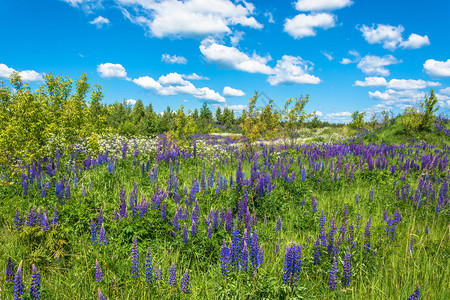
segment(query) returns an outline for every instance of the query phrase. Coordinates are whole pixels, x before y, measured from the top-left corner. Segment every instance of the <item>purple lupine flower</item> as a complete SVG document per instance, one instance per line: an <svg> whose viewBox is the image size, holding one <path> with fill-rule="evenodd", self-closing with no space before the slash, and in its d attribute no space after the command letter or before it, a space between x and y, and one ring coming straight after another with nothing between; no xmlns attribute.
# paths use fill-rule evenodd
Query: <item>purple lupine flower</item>
<svg viewBox="0 0 450 300"><path fill-rule="evenodd" d="M383 221L387 221L387 213L386 208L383 213Z"/></svg>
<svg viewBox="0 0 450 300"><path fill-rule="evenodd" d="M188 236L186 224L184 224L182 236L183 242L185 244L189 243L188 242Z"/></svg>
<svg viewBox="0 0 450 300"><path fill-rule="evenodd" d="M218 228L219 224L219 211L217 208L214 212L213 216L213 220L212 224L213 228Z"/></svg>
<svg viewBox="0 0 450 300"><path fill-rule="evenodd" d="M348 206L349 205L345 204L343 210L343 223L347 223L348 217Z"/></svg>
<svg viewBox="0 0 450 300"><path fill-rule="evenodd" d="M96 260L96 266L95 277L95 281L99 282L103 281L103 275L101 267L97 259Z"/></svg>
<svg viewBox="0 0 450 300"><path fill-rule="evenodd" d="M336 287L336 282L337 270L337 266L338 262L336 258L335 257L331 266L329 278L329 286L330 290L334 291Z"/></svg>
<svg viewBox="0 0 450 300"><path fill-rule="evenodd" d="M37 222L38 226L41 226L42 228L44 221L43 211L42 208L40 208L37 218Z"/></svg>
<svg viewBox="0 0 450 300"><path fill-rule="evenodd" d="M248 269L248 252L247 241L245 240L243 240L241 252L240 266L242 271L247 271Z"/></svg>
<svg viewBox="0 0 450 300"><path fill-rule="evenodd" d="M139 252L138 247L137 236L136 236L133 241L131 251L132 271L132 279L137 280L139 277Z"/></svg>
<svg viewBox="0 0 450 300"><path fill-rule="evenodd" d="M280 215L277 220L276 227L276 231L281 231L282 223Z"/></svg>
<svg viewBox="0 0 450 300"><path fill-rule="evenodd" d="M179 218L180 218L178 210L175 213L173 221L174 225L174 228L175 230L179 230Z"/></svg>
<svg viewBox="0 0 450 300"><path fill-rule="evenodd" d="M177 234L172 230L170 233L173 238L177 237Z"/></svg>
<svg viewBox="0 0 450 300"><path fill-rule="evenodd" d="M321 240L321 245L326 246L327 244L326 227L325 229L326 224L325 226L326 221L323 209L322 208L322 213L320 218L319 229L320 236Z"/></svg>
<svg viewBox="0 0 450 300"><path fill-rule="evenodd" d="M233 217L232 212L230 207L228 207L226 217L226 230L227 232L231 232L232 231L232 227Z"/></svg>
<svg viewBox="0 0 450 300"><path fill-rule="evenodd" d="M260 265L259 259L259 247L258 234L256 228L251 238L251 245L250 258L252 265L253 271L255 274Z"/></svg>
<svg viewBox="0 0 450 300"><path fill-rule="evenodd" d="M419 283L417 283L417 287L415 291L408 297L408 300L418 300L420 297L420 288Z"/></svg>
<svg viewBox="0 0 450 300"><path fill-rule="evenodd" d="M6 282L13 282L14 280L14 275L15 271L14 270L14 266L11 260L11 257L9 257L6 269Z"/></svg>
<svg viewBox="0 0 450 300"><path fill-rule="evenodd" d="M359 211L358 212L358 213L356 221L356 226L358 230L359 230L361 223L361 215Z"/></svg>
<svg viewBox="0 0 450 300"><path fill-rule="evenodd" d="M207 237L210 238L212 237L212 225L210 222L209 225L207 233Z"/></svg>
<svg viewBox="0 0 450 300"><path fill-rule="evenodd" d="M429 232L428 224L427 223L425 230L425 234L428 234Z"/></svg>
<svg viewBox="0 0 450 300"><path fill-rule="evenodd" d="M315 244L314 247L314 262L315 264L319 264L320 262L320 253L321 255L320 240L318 236Z"/></svg>
<svg viewBox="0 0 450 300"><path fill-rule="evenodd" d="M90 222L91 232L91 245L95 245L97 241L97 238L96 225L92 218Z"/></svg>
<svg viewBox="0 0 450 300"><path fill-rule="evenodd" d="M351 254L350 249L351 248L347 247L344 258L344 274L343 285L344 287L348 287L350 286L351 276Z"/></svg>
<svg viewBox="0 0 450 300"><path fill-rule="evenodd" d="M83 182L82 185L81 189L82 195L83 197L87 195L86 194L85 188Z"/></svg>
<svg viewBox="0 0 450 300"><path fill-rule="evenodd" d="M31 284L30 291L30 295L32 299L39 299L40 281L40 277L38 272L34 264L32 265Z"/></svg>
<svg viewBox="0 0 450 300"><path fill-rule="evenodd" d="M359 203L359 193L357 193L355 197L355 204L358 205Z"/></svg>
<svg viewBox="0 0 450 300"><path fill-rule="evenodd" d="M221 259L220 257L221 269L222 275L226 277L228 274L228 270L229 254L229 250L227 246L227 244L225 240L223 240L223 243L221 247Z"/></svg>
<svg viewBox="0 0 450 300"><path fill-rule="evenodd" d="M332 216L330 227L329 237L328 246L328 253L331 255L333 253L334 243L334 237L337 229L334 217Z"/></svg>
<svg viewBox="0 0 450 300"><path fill-rule="evenodd" d="M366 224L365 231L365 235L364 248L365 250L369 250L370 249L371 239L371 233L370 228L371 222L371 218L370 216Z"/></svg>
<svg viewBox="0 0 450 300"><path fill-rule="evenodd" d="M181 284L181 291L183 291L185 293L189 293L189 274L187 269L186 268L185 272L182 277Z"/></svg>
<svg viewBox="0 0 450 300"><path fill-rule="evenodd" d="M108 241L106 237L105 229L104 224L102 224L99 232L99 244L107 245L108 243Z"/></svg>
<svg viewBox="0 0 450 300"><path fill-rule="evenodd" d="M349 232L348 241L350 244L354 244L353 243L355 236L353 223L350 223L349 228Z"/></svg>
<svg viewBox="0 0 450 300"><path fill-rule="evenodd" d="M14 224L16 229L19 230L22 225L22 219L20 214L17 208L16 211L14 220Z"/></svg>
<svg viewBox="0 0 450 300"><path fill-rule="evenodd" d="M59 216L59 211L55 203L54 209L52 223L54 227L57 225Z"/></svg>
<svg viewBox="0 0 450 300"><path fill-rule="evenodd" d="M192 236L196 236L197 230L197 224L195 219L192 220L191 230L191 234Z"/></svg>
<svg viewBox="0 0 450 300"><path fill-rule="evenodd" d="M239 254L240 250L239 239L239 229L237 225L235 225L234 230L232 234L232 241L230 245L230 252L231 264L234 269L239 270Z"/></svg>
<svg viewBox="0 0 450 300"><path fill-rule="evenodd" d="M14 300L17 300L22 299L22 296L24 292L24 286L23 284L21 270L22 272L22 262L20 262L20 263L17 270L14 281Z"/></svg>
<svg viewBox="0 0 450 300"><path fill-rule="evenodd" d="M106 300L104 296L100 290L99 288L98 290L98 300Z"/></svg>
<svg viewBox="0 0 450 300"><path fill-rule="evenodd" d="M298 283L301 267L302 262L301 257L301 246L293 241L286 245L285 259L284 264L284 271L283 280L284 284L297 285Z"/></svg>
<svg viewBox="0 0 450 300"><path fill-rule="evenodd" d="M156 274L156 280L159 280L159 284L162 284L163 282L162 271L161 266L157 269Z"/></svg>
<svg viewBox="0 0 450 300"><path fill-rule="evenodd" d="M314 214L317 210L317 201L315 197L313 195L311 201L312 207L312 211Z"/></svg>
<svg viewBox="0 0 450 300"><path fill-rule="evenodd" d="M415 250L415 248L414 237L412 237L410 242L409 247L410 254L412 254Z"/></svg>
<svg viewBox="0 0 450 300"><path fill-rule="evenodd" d="M276 243L275 246L275 253L278 253L279 251L279 245L280 239L278 238Z"/></svg>
<svg viewBox="0 0 450 300"><path fill-rule="evenodd" d="M305 197L304 197L300 204L302 206L304 206L306 199Z"/></svg>
<svg viewBox="0 0 450 300"><path fill-rule="evenodd" d="M170 266L169 277L169 285L173 287L177 286L176 285L176 270L175 263L172 263L171 268Z"/></svg>
<svg viewBox="0 0 450 300"><path fill-rule="evenodd" d="M70 185L70 181L69 179L66 183L65 190L66 201L69 201L71 196Z"/></svg>

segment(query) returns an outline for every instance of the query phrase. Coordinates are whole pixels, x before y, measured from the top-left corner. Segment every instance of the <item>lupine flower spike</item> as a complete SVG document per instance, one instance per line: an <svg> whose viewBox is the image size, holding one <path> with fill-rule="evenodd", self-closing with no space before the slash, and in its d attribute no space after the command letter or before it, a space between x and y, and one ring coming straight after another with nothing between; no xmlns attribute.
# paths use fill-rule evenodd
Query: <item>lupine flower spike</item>
<svg viewBox="0 0 450 300"><path fill-rule="evenodd" d="M97 259L96 260L96 268L95 277L95 281L99 282L103 281L103 275L102 270L99 263Z"/></svg>
<svg viewBox="0 0 450 300"><path fill-rule="evenodd" d="M21 275L22 269L22 262L20 262L20 263L17 270L14 281L14 300L22 299L22 296L24 292L24 287L22 279L22 273Z"/></svg>
<svg viewBox="0 0 450 300"><path fill-rule="evenodd" d="M39 299L40 281L39 273L38 272L34 264L32 266L31 282L30 295L32 299Z"/></svg>
<svg viewBox="0 0 450 300"><path fill-rule="evenodd" d="M181 284L181 291L183 291L185 293L189 293L189 274L187 268L186 270L182 277Z"/></svg>
<svg viewBox="0 0 450 300"><path fill-rule="evenodd" d="M136 236L133 242L131 251L132 269L132 277L135 281L136 280L139 278L139 258L138 247L137 238Z"/></svg>

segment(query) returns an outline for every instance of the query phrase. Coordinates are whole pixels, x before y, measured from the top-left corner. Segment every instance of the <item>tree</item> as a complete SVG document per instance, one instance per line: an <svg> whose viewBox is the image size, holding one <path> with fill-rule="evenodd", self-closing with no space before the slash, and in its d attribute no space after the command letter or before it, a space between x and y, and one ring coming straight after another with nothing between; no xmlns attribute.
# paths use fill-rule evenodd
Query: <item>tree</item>
<svg viewBox="0 0 450 300"><path fill-rule="evenodd" d="M422 102L420 104L422 115L422 119L419 127L421 131L422 130L430 130L432 127L434 119L435 119L434 114L439 108L439 107L435 105L437 104L438 100L434 92L434 89L431 89L430 94L430 96L429 96L425 94L425 100Z"/></svg>
<svg viewBox="0 0 450 300"><path fill-rule="evenodd" d="M222 125L223 125L222 114L222 112L220 107L219 106L216 110L215 115L217 124Z"/></svg>
<svg viewBox="0 0 450 300"><path fill-rule="evenodd" d="M295 99L295 102L292 101L292 98L288 98L285 103L284 108L281 113L282 118L281 118L284 124L284 129L286 137L290 138L292 144L294 138L298 136L298 131L303 125L306 120L314 116L316 112L308 114L305 111L305 107L309 100L309 94L304 97L301 95L300 97Z"/></svg>
<svg viewBox="0 0 450 300"><path fill-rule="evenodd" d="M349 124L350 127L354 129L360 129L364 127L365 123L364 118L366 114L366 112L362 112L356 111L352 114L352 120Z"/></svg>

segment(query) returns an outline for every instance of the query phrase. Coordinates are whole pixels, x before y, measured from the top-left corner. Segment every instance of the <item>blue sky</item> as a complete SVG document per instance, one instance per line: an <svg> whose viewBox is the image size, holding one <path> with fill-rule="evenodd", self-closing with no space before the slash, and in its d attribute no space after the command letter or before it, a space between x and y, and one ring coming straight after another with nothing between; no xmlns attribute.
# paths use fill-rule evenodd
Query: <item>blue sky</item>
<svg viewBox="0 0 450 300"><path fill-rule="evenodd" d="M447 114L450 103L450 0L414 0L377 1L349 0L247 1L215 0L102 0L23 0L19 1L3 1L0 5L0 30L3 36L0 51L0 80L5 80L14 69L35 88L42 83L42 76L51 72L56 75L67 75L74 80L84 72L88 74L91 83L101 83L105 96L104 102L142 99L145 104L152 103L157 112L163 111L169 104L173 110L182 104L189 109L199 108L205 101L213 107L229 107L240 113L255 90L263 91L281 107L287 98L309 94L308 112L317 111L321 119L334 122L347 121L354 110L371 112L390 109L397 113L415 101L422 100L425 93L434 88L437 93L441 110Z"/></svg>

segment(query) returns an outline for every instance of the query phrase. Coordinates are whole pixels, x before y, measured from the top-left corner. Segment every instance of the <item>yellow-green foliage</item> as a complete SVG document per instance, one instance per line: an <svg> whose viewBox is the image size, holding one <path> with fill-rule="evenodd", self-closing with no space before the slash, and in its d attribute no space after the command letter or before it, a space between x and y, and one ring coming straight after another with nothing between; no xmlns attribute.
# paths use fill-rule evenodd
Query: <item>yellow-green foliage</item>
<svg viewBox="0 0 450 300"><path fill-rule="evenodd" d="M91 91L86 74L81 75L80 79L75 81L75 91L72 91L73 82L69 77L55 76L50 73L44 77L44 84L35 91L31 91L30 86L22 81L18 73L13 73L10 77L10 82L13 90L0 81L0 143L1 159L5 160L14 157L29 160L42 156L46 148L47 142L51 138L65 144L71 144L80 139L89 138L88 143L95 147L99 134L106 131L107 110L105 106L99 102L104 98L100 86L96 84ZM87 104L86 99L90 92L90 99Z"/></svg>

